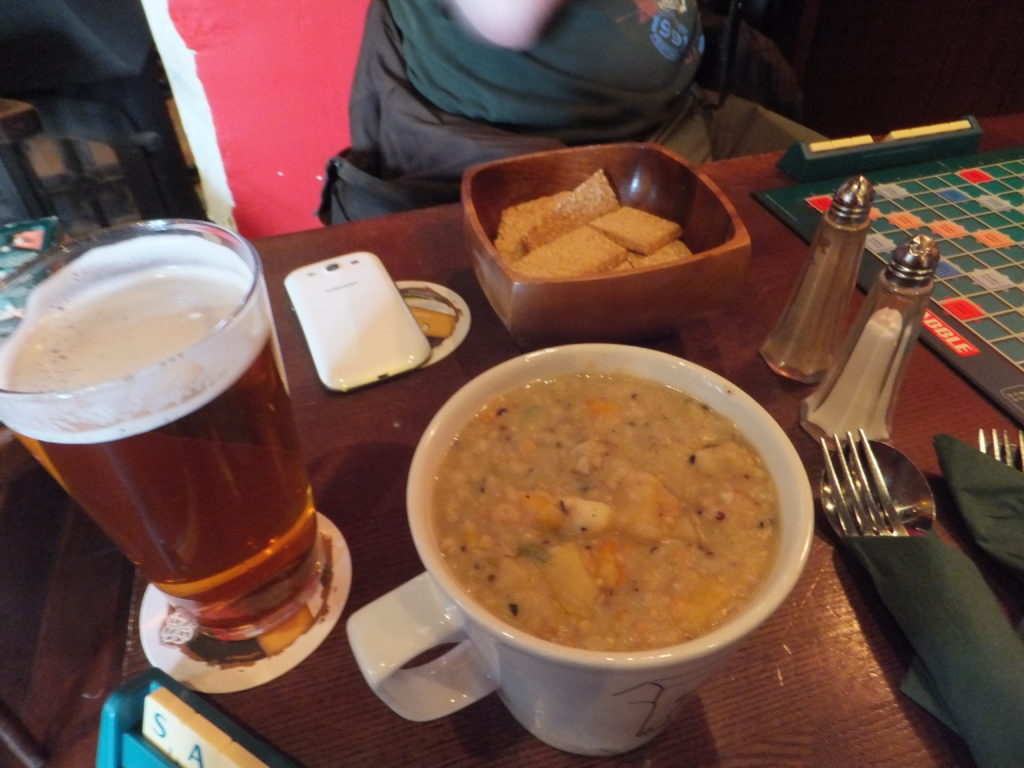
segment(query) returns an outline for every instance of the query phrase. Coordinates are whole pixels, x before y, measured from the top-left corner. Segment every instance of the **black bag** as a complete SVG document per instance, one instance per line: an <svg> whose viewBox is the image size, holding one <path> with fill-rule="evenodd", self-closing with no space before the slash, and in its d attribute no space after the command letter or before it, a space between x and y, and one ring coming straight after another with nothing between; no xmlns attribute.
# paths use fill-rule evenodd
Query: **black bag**
<svg viewBox="0 0 1024 768"><path fill-rule="evenodd" d="M359 154L349 148L328 161L319 212L320 219L326 224L334 224L371 218L429 206L455 202L459 199L459 182L387 181L380 178L373 172L374 164L360 164Z"/></svg>

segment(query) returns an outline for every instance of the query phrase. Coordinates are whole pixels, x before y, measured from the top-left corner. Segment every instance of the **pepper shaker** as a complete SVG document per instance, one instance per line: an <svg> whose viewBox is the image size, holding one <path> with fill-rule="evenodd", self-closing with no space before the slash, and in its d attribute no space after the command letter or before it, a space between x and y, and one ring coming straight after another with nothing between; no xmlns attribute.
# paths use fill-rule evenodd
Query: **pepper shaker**
<svg viewBox="0 0 1024 768"><path fill-rule="evenodd" d="M830 369L818 389L803 401L801 408L801 426L816 438L863 429L869 439L884 440L890 436L894 404L916 339L920 332L923 316L934 286L934 272L939 260L939 251L934 238L920 233L901 243L895 250L889 263L876 279L854 324L834 367Z"/></svg>
<svg viewBox="0 0 1024 768"><path fill-rule="evenodd" d="M841 325L850 301L869 226L869 214L873 197L872 183L863 176L854 176L837 188L829 208L824 214L811 243L808 256L783 315L760 349L761 356L776 374L807 383L818 382L832 363L840 337Z"/></svg>

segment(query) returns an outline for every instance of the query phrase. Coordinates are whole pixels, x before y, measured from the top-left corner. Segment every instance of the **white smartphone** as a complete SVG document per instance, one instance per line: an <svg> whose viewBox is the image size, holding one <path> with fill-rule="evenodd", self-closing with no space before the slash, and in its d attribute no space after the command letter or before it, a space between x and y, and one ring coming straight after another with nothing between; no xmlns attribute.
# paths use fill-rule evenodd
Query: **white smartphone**
<svg viewBox="0 0 1024 768"><path fill-rule="evenodd" d="M427 360L430 354L429 342L384 266L377 256L367 251L342 255L298 268L287 275L284 283L305 336L319 378L326 387L343 392L384 380L417 367Z"/></svg>

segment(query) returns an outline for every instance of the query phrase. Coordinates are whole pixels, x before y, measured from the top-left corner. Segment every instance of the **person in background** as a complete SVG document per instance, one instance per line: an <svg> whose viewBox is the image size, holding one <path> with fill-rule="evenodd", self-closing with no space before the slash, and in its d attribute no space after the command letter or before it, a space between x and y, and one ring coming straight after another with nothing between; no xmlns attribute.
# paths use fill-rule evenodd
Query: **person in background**
<svg viewBox="0 0 1024 768"><path fill-rule="evenodd" d="M824 138L795 122L735 95L714 106L694 81L706 47L696 0L374 0L369 7L350 103L351 146L330 160L319 214L325 223L338 223L458 200L461 173L472 165L524 153L577 145L624 141L652 141L672 149L693 163L787 148L794 141Z"/></svg>

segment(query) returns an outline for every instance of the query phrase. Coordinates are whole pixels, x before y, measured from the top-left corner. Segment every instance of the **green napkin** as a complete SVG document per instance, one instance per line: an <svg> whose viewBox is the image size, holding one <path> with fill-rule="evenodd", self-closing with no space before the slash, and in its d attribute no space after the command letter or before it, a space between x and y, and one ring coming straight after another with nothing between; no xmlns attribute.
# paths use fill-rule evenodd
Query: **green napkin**
<svg viewBox="0 0 1024 768"><path fill-rule="evenodd" d="M957 731L969 747L976 763L984 768L1021 766L1024 755L1024 647L971 558L943 542L934 530L923 537L857 537L841 539L843 548L857 557L869 573L884 603L900 626L917 655L902 690Z"/></svg>
<svg viewBox="0 0 1024 768"><path fill-rule="evenodd" d="M1024 586L1024 473L997 461L955 438L945 435L937 435L933 442L943 475L960 512L974 540L994 558L1010 569L1019 582Z"/></svg>

